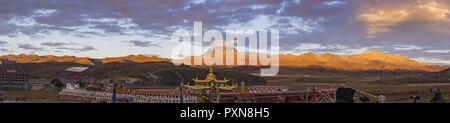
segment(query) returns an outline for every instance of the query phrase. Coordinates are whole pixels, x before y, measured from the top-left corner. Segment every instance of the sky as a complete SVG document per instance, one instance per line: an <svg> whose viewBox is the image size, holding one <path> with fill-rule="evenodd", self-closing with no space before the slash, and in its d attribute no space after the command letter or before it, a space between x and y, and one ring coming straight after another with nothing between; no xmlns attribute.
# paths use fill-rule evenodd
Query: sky
<svg viewBox="0 0 450 123"><path fill-rule="evenodd" d="M450 0L302 0L162 0L0 0L0 55L15 54L27 54L88 57L96 58L117 57L135 54L153 55L161 57L170 57L171 51L179 42L171 41L171 34L177 30L192 30L195 21L202 21L204 30L214 29L218 30L259 29L276 29L280 31L280 53L300 54L310 52L318 54L331 53L338 55L346 55L362 53L371 50L408 57L423 63L443 65L450 65Z"/></svg>

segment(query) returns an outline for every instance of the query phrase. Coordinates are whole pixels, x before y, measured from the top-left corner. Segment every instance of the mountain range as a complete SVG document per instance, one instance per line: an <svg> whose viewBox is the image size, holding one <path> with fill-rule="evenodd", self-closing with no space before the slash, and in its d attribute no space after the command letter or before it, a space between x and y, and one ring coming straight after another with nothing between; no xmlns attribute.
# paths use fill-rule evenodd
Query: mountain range
<svg viewBox="0 0 450 123"><path fill-rule="evenodd" d="M330 68L339 70L354 71L380 70L380 69L393 71L398 70L423 71L431 71L429 72L440 71L449 67L448 66L430 65L418 62L408 58L409 57L400 56L392 54L385 54L375 51L368 51L363 53L345 56L338 56L333 54L327 53L320 55L316 55L310 52L298 56L289 54L279 55L280 61L280 66L291 67L301 67L316 66L326 68Z"/></svg>
<svg viewBox="0 0 450 123"><path fill-rule="evenodd" d="M345 56L340 56L329 53L318 55L311 52L305 53L300 55L286 54L278 54L279 62L279 67L296 68L323 68L332 70L349 71L365 71L382 70L395 71L399 70L404 71L422 71L435 72L443 70L449 68L449 66L431 65L420 63L409 58L408 57L400 56L393 54L384 54L373 50L371 51L367 51L360 54L356 54ZM238 59L245 61L245 65L240 66L260 66L262 65L258 62L260 57L267 57L264 55L258 55L251 52L247 54L243 54L239 53L235 48L231 50L225 50L223 53L223 63L232 63L236 64ZM215 57L215 48L207 52L201 56L190 56L192 65L193 65L195 57L199 58L203 57L204 59L206 55L213 54L210 56ZM226 61L232 59L226 59L225 55L231 52L229 51L235 51L230 53L235 56L234 61ZM249 57L257 57L257 61L253 61L257 65L249 65L250 62ZM185 61L190 60L187 58L179 60L171 60L174 62L181 63L181 61ZM196 65L199 66L205 66L204 65Z"/></svg>
<svg viewBox="0 0 450 123"><path fill-rule="evenodd" d="M54 62L32 63L0 64L0 71L12 70L16 70L17 72L29 74L30 78L38 80L44 79L51 80L57 77L66 76L83 76L92 77L96 80L101 80L106 81L110 79L124 80L139 86L179 86L181 82L187 82L194 84L191 79L197 77L203 80L210 70L184 65L177 66L169 62L162 62L150 62L140 63L116 62L93 65L89 65L69 62ZM217 68L213 70L218 80L225 78L225 77L233 82L247 82L248 85L265 84L266 82L263 78L253 75L228 69L223 69ZM90 68L81 72L76 72L66 71L66 69L75 66L86 66Z"/></svg>
<svg viewBox="0 0 450 123"><path fill-rule="evenodd" d="M393 71L397 70L424 71L434 72L443 70L449 68L448 66L432 65L417 62L407 57L390 54L385 54L375 51L367 51L367 52L345 56L340 56L329 53L318 55L310 52L299 55L287 54L278 54L280 67L302 68L309 67L315 67L338 70L352 71L385 70L389 70ZM0 56L0 64L27 63L39 63L54 62L75 63L89 65L97 65L117 62L122 63L134 63L157 62L179 62L179 60L175 60L153 56L139 55L132 55L121 57L110 57L97 59L86 57L64 56L57 56L47 55L43 56L33 55L21 54L19 55L8 55ZM246 54L245 55L235 51L235 56L242 56L245 60L247 66L249 62L248 57L256 54L252 53ZM214 49L210 52L206 52L214 54ZM191 58L196 57L202 57L200 56L191 56ZM224 57L224 64L227 59ZM258 62L257 66L261 65ZM234 62L236 64L236 58Z"/></svg>
<svg viewBox="0 0 450 123"><path fill-rule="evenodd" d="M1 62L0 64L24 63L35 63L56 62L66 62L83 64L90 65L95 65L108 63L119 62L132 62L139 63L150 62L154 62L169 61L169 59L161 58L155 56L135 55L130 55L122 57L108 57L100 59L96 59L87 57L63 56L57 56L49 55L41 56L35 55L22 54L18 55L8 55L0 56Z"/></svg>

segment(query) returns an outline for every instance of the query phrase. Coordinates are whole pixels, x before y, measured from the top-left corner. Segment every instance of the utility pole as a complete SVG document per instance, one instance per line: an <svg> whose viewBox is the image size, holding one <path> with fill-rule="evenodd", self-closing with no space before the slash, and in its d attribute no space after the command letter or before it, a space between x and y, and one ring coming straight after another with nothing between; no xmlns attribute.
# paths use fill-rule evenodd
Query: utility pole
<svg viewBox="0 0 450 123"><path fill-rule="evenodd" d="M438 85L438 88L440 88L440 74L441 73L437 72Z"/></svg>
<svg viewBox="0 0 450 123"><path fill-rule="evenodd" d="M383 88L383 75L384 67L386 66L383 65L381 69L380 75L381 73L380 80L380 94L383 94L384 89Z"/></svg>
<svg viewBox="0 0 450 123"><path fill-rule="evenodd" d="M217 95L216 102L219 103L220 103L220 88L218 87L216 87L216 91Z"/></svg>

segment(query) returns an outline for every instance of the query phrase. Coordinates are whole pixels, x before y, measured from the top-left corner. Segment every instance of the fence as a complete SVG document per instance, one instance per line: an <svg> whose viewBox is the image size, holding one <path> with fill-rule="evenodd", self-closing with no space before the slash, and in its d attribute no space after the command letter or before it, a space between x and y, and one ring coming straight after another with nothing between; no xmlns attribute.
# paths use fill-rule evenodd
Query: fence
<svg viewBox="0 0 450 123"><path fill-rule="evenodd" d="M181 103L181 94L175 94L177 93L172 94L168 93L163 94L147 93L143 93L135 92L137 93L125 92L117 92L116 95L116 100L127 100L128 102L135 103ZM112 100L113 92L95 91L83 89L64 89L58 94L62 95L78 97L82 99L93 100L106 100L110 101ZM183 103L198 103L198 99L196 95L182 95L183 97Z"/></svg>

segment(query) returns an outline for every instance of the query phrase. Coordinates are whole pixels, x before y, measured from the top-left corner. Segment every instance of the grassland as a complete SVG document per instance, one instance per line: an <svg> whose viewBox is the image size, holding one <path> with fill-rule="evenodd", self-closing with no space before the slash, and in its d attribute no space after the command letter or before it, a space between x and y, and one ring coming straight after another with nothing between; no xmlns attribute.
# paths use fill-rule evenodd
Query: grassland
<svg viewBox="0 0 450 123"><path fill-rule="evenodd" d="M32 102L36 101L40 102L53 101L57 101L58 93L59 92L53 91L0 91L4 94L4 98L7 100L12 101L16 101L16 98L19 97L25 97L26 101L28 102Z"/></svg>
<svg viewBox="0 0 450 123"><path fill-rule="evenodd" d="M380 77L376 76L363 76L363 77L339 75L330 75L316 75L318 76L311 75L307 76L303 75L282 75L270 77L265 77L266 81L271 84L278 85L286 86L292 89L299 89L299 90L307 88L313 85L319 85L325 87L330 87L334 85L342 85L349 81L351 86L355 88L361 89L374 94L379 94L383 87L383 94L387 97L387 101L391 103L408 103L412 102L409 96L416 95L421 97L420 103L428 103L434 95L430 91L431 88L440 88L440 90L447 102L450 102L450 83L446 82L439 83L437 82L425 82L423 83L415 81L410 82L405 82L408 77L394 76L389 76L385 77L382 84L380 84Z"/></svg>

